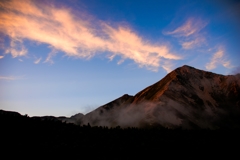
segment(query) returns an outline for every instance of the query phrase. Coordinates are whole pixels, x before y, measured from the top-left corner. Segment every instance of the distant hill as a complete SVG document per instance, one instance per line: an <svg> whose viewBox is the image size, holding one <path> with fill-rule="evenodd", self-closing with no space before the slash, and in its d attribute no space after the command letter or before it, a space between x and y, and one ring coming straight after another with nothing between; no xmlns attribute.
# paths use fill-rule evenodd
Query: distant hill
<svg viewBox="0 0 240 160"><path fill-rule="evenodd" d="M240 128L240 75L230 75L226 76L209 72L185 65L174 70L159 81L137 93L134 97L126 94L119 98L92 111L84 116L78 117L80 118L74 122L81 125L88 123L93 126L103 126L114 127L118 126L125 127L159 127L174 128L197 129L202 128L207 129L230 128Z"/></svg>

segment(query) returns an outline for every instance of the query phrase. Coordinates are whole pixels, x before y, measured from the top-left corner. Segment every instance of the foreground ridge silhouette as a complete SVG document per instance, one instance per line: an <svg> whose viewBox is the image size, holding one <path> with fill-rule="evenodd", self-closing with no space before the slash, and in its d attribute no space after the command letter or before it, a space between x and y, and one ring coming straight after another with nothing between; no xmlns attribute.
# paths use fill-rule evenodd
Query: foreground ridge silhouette
<svg viewBox="0 0 240 160"><path fill-rule="evenodd" d="M240 130L227 130L223 129L219 130L184 130L180 128L176 129L156 128L141 129L137 128L125 128L123 129L119 127L112 128L104 127L92 127L90 124L81 126L64 123L63 122L50 119L33 118L26 116L28 115L23 116L15 112L11 112L0 110L0 119L1 137L4 137L1 142L1 146L6 150L11 150L12 152L19 151L28 151L41 152L41 154L63 151L67 153L78 154L83 154L88 151L92 151L96 153L104 153L108 152L115 153L120 153L122 154L117 156L124 159L125 153L129 153L133 149L140 151L142 150L144 154L155 152L163 155L167 152L171 151L188 150L200 151L205 150L211 151L213 154L213 149L217 149L218 151L228 149L239 144L240 140L239 136ZM141 153L138 153L135 157L141 157ZM96 155L91 155L88 157L95 156ZM104 157L108 159L112 157Z"/></svg>

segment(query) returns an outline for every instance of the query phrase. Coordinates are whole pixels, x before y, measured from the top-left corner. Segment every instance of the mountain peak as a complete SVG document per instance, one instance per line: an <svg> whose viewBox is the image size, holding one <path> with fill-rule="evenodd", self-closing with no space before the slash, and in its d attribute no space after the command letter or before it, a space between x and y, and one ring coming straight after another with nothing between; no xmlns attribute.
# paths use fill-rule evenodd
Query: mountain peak
<svg viewBox="0 0 240 160"><path fill-rule="evenodd" d="M119 125L124 127L131 126L143 126L146 124L152 125L157 124L168 128L172 128L180 126L184 128L192 128L196 127L203 128L211 128L213 129L221 127L229 127L229 119L232 120L232 126L240 127L240 117L239 119L240 111L240 80L238 76L234 76L232 75L226 76L198 69L184 64L182 67L177 68L168 74L162 79L154 84L151 85L139 92L134 96L130 96L126 94L117 99L102 106L84 116L81 120L79 124L87 124L88 122L92 125L98 125L115 126Z"/></svg>
<svg viewBox="0 0 240 160"><path fill-rule="evenodd" d="M165 76L164 78L152 85L139 92L135 95L135 99L134 102L137 103L140 101L145 100L157 100L159 96L160 96L165 92L163 91L167 90L168 86L174 79L178 79L182 77L186 77L190 75L189 73L195 72L199 70L187 65L183 65L182 67L177 68Z"/></svg>
<svg viewBox="0 0 240 160"><path fill-rule="evenodd" d="M202 71L202 70L197 69L193 67L186 65L181 66L183 67L179 67L172 71L172 72L176 72L177 74L188 73L192 73Z"/></svg>
<svg viewBox="0 0 240 160"><path fill-rule="evenodd" d="M185 65L181 66L183 67L179 67L180 69L185 70L193 70L204 71L199 69L198 69L191 66Z"/></svg>
<svg viewBox="0 0 240 160"><path fill-rule="evenodd" d="M179 68L187 68L196 69L194 67L186 65L184 65L181 67Z"/></svg>

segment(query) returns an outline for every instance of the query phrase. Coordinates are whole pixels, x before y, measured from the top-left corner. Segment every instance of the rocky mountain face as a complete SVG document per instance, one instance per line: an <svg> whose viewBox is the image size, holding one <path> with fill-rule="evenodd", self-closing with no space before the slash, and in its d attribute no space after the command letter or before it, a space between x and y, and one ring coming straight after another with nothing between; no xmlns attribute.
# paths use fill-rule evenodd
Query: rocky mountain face
<svg viewBox="0 0 240 160"><path fill-rule="evenodd" d="M201 70L185 65L172 71L172 72L166 75L163 79L139 92L135 96L125 95L107 104L102 106L91 112L75 120L75 123L82 125L88 123L93 126L103 126L114 127L118 126L125 127L143 127L160 126L170 128L175 128L180 127L188 129L199 128L213 129L224 128L240 128L240 75L231 75L225 76Z"/></svg>

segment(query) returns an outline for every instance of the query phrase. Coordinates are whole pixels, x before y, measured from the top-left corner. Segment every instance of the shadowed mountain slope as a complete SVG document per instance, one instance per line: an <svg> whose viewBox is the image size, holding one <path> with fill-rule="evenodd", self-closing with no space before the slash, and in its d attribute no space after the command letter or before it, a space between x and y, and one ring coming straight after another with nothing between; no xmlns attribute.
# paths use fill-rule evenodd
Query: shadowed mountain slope
<svg viewBox="0 0 240 160"><path fill-rule="evenodd" d="M134 96L125 95L109 103L98 108L82 117L78 120L78 124L85 124L89 123L94 126L106 126L113 127L117 126L126 127L132 127L161 126L169 128L183 127L188 129L197 128L208 128L212 129L223 128L239 128L240 120L239 116L240 114L240 75L230 75L226 76L193 68L185 65L174 70L170 73L166 75L163 79L139 92Z"/></svg>

